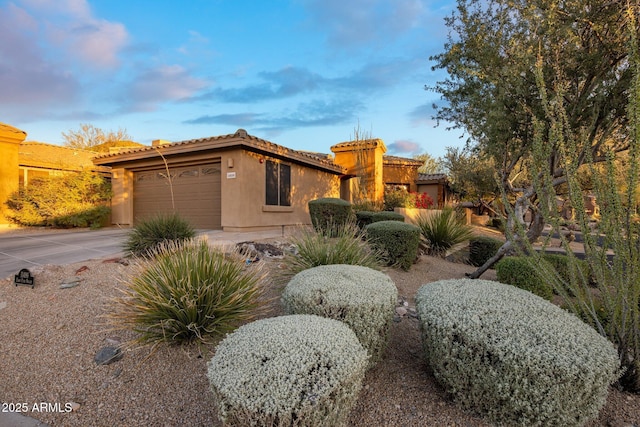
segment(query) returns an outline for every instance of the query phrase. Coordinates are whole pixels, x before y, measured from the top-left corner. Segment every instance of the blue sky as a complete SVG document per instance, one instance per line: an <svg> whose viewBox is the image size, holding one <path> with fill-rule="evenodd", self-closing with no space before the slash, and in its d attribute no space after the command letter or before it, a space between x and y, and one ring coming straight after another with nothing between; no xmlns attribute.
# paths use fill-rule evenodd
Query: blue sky
<svg viewBox="0 0 640 427"><path fill-rule="evenodd" d="M79 129L82 122L107 130L125 129L135 140L148 145L154 138L175 141L234 133L240 127L251 134L294 149L327 152L333 144L351 139L357 126L363 133L385 140L389 153L406 157L425 152L437 157L443 154L446 146L461 146L460 131L447 132L443 125L434 129L432 103L440 102L437 94L422 89L445 76L432 70L429 56L442 51L447 33L443 18L453 12L455 0L125 0L0 0L0 121L27 131L27 139L61 145L63 132Z"/></svg>

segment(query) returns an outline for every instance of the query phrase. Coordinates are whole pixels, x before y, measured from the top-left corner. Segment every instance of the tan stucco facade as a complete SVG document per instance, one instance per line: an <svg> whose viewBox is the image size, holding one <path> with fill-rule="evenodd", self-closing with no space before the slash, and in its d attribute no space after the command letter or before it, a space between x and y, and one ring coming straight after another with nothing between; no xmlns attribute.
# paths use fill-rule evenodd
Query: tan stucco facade
<svg viewBox="0 0 640 427"><path fill-rule="evenodd" d="M283 147L249 135L240 129L236 134L170 144L163 144L129 152L101 156L93 160L97 165L112 166L112 186L114 193L112 204L112 223L123 225L134 225L134 177L137 172L165 168L165 159L169 169L195 164L219 163L221 168L221 228L226 231L243 231L271 229L310 223L307 203L311 200L322 197L340 197L340 178L344 173L344 169L327 160ZM290 165L290 206L267 205L265 200L266 182L266 165L268 161Z"/></svg>
<svg viewBox="0 0 640 427"><path fill-rule="evenodd" d="M335 156L334 162L346 169L346 174L355 178L349 185L353 188L352 193L354 197L361 198L376 202L382 202L384 197L383 156L386 151L386 147L383 141L379 139L373 139L369 140L346 142L334 145L331 149ZM358 181L361 177L369 177L366 182Z"/></svg>
<svg viewBox="0 0 640 427"><path fill-rule="evenodd" d="M19 148L20 144L26 139L27 133L21 130L0 122L0 157L2 160L0 163L0 223L6 223L7 221L4 215L5 209L5 202L12 193L18 190L19 186L18 162Z"/></svg>
<svg viewBox="0 0 640 427"><path fill-rule="evenodd" d="M418 174L418 169L422 164L422 162L409 159L401 159L397 158L387 159L385 158L383 162L383 178L385 185L398 186L404 186L408 192L417 192L418 188L416 181Z"/></svg>

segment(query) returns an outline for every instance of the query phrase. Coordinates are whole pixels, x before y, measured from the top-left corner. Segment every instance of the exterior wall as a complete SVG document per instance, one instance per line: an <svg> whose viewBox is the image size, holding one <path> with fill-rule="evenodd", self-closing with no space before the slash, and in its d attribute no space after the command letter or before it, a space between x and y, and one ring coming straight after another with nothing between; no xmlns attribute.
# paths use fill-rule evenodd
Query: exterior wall
<svg viewBox="0 0 640 427"><path fill-rule="evenodd" d="M421 184L417 186L417 191L420 193L427 193L432 199L434 202L434 204L437 208L439 205L439 190L440 184Z"/></svg>
<svg viewBox="0 0 640 427"><path fill-rule="evenodd" d="M407 165L387 165L389 164L383 166L383 179L385 184L401 184L407 186L408 191L413 192L419 191L415 182L417 177L418 172L417 171L418 167Z"/></svg>
<svg viewBox="0 0 640 427"><path fill-rule="evenodd" d="M364 191L367 199L374 201L382 201L384 196L383 161L383 155L386 150L383 144L379 144L365 148L353 147L343 147L335 149L334 154L335 154L334 163L346 168L347 174L359 177L365 175L372 178L370 182L366 183ZM361 196L359 189L352 193L352 198L356 199ZM360 183L356 185L364 185Z"/></svg>
<svg viewBox="0 0 640 427"><path fill-rule="evenodd" d="M340 176L285 161L281 161L264 155L237 149L222 153L222 226L224 231L243 231L278 228L310 223L307 202L322 197L340 197ZM266 160L272 160L291 165L291 206L265 206L266 188Z"/></svg>
<svg viewBox="0 0 640 427"><path fill-rule="evenodd" d="M2 162L0 162L0 223L8 222L4 215L5 206L4 203L13 192L19 190L18 156L20 143L26 138L26 133L15 128L0 124L0 158L2 158Z"/></svg>
<svg viewBox="0 0 640 427"><path fill-rule="evenodd" d="M133 172L124 168L112 169L112 175L111 182L113 194L111 206L111 223L122 225L133 225Z"/></svg>

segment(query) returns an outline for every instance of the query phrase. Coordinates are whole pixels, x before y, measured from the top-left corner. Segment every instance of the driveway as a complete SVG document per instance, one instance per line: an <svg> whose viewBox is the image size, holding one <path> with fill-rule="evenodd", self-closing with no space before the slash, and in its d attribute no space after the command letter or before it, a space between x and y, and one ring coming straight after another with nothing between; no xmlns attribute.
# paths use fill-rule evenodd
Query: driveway
<svg viewBox="0 0 640 427"><path fill-rule="evenodd" d="M94 230L40 230L33 232L19 230L0 233L0 278L5 278L16 274L23 268L30 269L45 264L64 265L94 259L123 256L122 247L129 229L113 228ZM252 241L283 236L283 230L252 232L224 232L220 230L198 230L198 235L206 235L211 244L232 244L244 241Z"/></svg>

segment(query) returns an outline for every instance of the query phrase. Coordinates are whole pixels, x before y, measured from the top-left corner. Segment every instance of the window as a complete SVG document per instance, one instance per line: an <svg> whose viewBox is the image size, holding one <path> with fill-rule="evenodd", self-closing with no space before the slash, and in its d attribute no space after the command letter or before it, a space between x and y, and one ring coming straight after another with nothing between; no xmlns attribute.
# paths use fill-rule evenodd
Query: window
<svg viewBox="0 0 640 427"><path fill-rule="evenodd" d="M274 161L266 160L266 205L285 206L291 206L291 169L290 165L279 163Z"/></svg>

